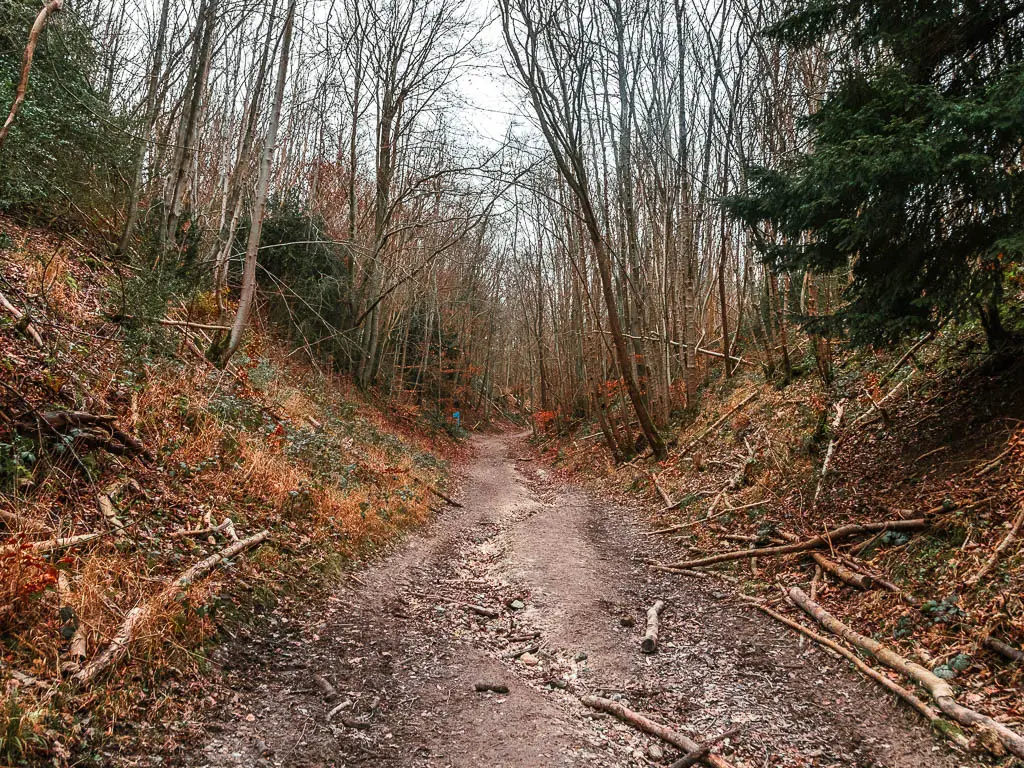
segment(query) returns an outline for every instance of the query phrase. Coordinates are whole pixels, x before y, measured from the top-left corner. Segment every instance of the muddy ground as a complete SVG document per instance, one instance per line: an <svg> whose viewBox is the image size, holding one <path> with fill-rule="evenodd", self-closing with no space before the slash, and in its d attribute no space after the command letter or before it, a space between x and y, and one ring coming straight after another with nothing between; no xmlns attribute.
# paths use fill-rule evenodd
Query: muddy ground
<svg viewBox="0 0 1024 768"><path fill-rule="evenodd" d="M477 437L475 458L466 469L460 509L449 507L438 520L370 567L345 578L324 602L272 617L270 628L222 646L216 654L223 671L217 719L204 725L201 743L176 763L192 766L407 766L521 768L548 766L641 766L668 764L678 752L610 718L587 710L577 698L586 692L617 698L699 740L741 725L739 733L716 748L737 766L840 766L858 768L951 768L973 764L967 756L951 754L906 708L836 659L743 604L721 582L653 572L642 559L668 555L637 514L550 478L543 468L523 459L519 437ZM648 656L638 652L645 610L656 599L666 600L660 653ZM508 686L508 695L473 690L481 682ZM314 678L321 675L337 692L326 700ZM490 620L465 607L470 604L501 611Z"/></svg>

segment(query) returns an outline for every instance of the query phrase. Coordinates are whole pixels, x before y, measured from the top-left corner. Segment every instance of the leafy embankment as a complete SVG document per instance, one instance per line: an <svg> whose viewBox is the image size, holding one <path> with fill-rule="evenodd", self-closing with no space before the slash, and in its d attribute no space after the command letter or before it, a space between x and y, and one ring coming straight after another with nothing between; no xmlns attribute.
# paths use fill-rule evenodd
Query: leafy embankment
<svg viewBox="0 0 1024 768"><path fill-rule="evenodd" d="M1019 651L1024 645L1024 529L1024 362L979 356L980 331L961 328L924 343L910 356L862 351L844 355L831 388L809 375L779 389L752 372L710 384L702 394L703 411L675 433L669 459L659 465L646 458L618 466L594 460L595 428L581 429L575 438L541 439L541 452L567 474L585 476L630 498L658 504L651 516L656 534L679 546L674 563L652 563L652 567L670 566L733 581L744 594L811 627L814 623L784 598L778 587L801 586L837 617L954 683L962 702L1022 730L1024 663ZM808 539L843 525L925 517L923 530L891 530L823 543L817 559L809 552L752 558L738 553ZM846 567L858 587L820 569L823 560ZM979 731L975 746L1002 757L1006 750ZM736 558L703 567L698 561L728 551Z"/></svg>
<svg viewBox="0 0 1024 768"><path fill-rule="evenodd" d="M227 370L215 369L197 351L208 340L193 311L170 311L171 323L142 318L154 282L127 267L110 267L71 238L25 229L0 219L1 291L22 318L0 311L0 762L99 763L110 740L147 739L145 722L186 723L202 706L206 646L283 601L300 599L329 582L333 575L428 517L433 502L426 488L442 481L459 448L447 433L422 424L415 409L376 405L343 380L318 371L261 332ZM267 539L217 566L187 589L173 588L176 577L233 542L266 531ZM135 608L144 609L122 656L87 683L76 680L110 645Z"/></svg>

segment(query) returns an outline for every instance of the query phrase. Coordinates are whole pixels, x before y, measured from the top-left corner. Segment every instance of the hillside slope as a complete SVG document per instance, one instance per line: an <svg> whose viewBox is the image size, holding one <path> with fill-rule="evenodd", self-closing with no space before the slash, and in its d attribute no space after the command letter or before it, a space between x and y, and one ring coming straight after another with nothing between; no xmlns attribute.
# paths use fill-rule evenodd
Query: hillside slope
<svg viewBox="0 0 1024 768"><path fill-rule="evenodd" d="M1024 678L1024 546L1024 361L979 355L979 333L962 328L915 346L913 354L845 352L831 388L809 375L781 389L752 372L709 384L702 394L702 411L675 433L669 459L659 464L646 457L621 465L595 459L596 427L582 424L575 438L543 437L536 440L541 454L567 475L586 475L591 482L648 506L655 536L673 541L676 557L651 561L651 568L704 573L707 580L730 582L741 594L812 628L815 622L786 599L785 590L798 585L841 620L950 681L966 703L1018 728L1024 717L1020 688ZM888 530L831 541L829 532L849 523L867 524L923 518L917 530ZM817 550L778 555L757 550L807 541L820 534L824 539ZM1006 753L996 742L993 757Z"/></svg>
<svg viewBox="0 0 1024 768"><path fill-rule="evenodd" d="M226 371L211 366L198 350L208 339L203 324L190 326L186 311L171 308L162 324L139 317L148 285L127 267L113 267L70 236L29 229L0 219L0 290L12 308L0 313L0 677L0 764L42 761L53 764L101 762L104 745L143 737L146 722L190 717L189 709L201 705L208 644L284 602L313 594L335 574L429 517L438 499L427 490L442 483L460 448L448 433L426 427L413 407L378 406L338 377L316 370L261 331Z"/></svg>

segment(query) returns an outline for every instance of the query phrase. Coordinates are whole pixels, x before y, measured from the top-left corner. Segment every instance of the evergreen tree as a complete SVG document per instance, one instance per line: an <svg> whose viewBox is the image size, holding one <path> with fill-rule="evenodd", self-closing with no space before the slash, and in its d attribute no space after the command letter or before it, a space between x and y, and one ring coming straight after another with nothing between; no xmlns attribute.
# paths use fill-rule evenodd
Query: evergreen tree
<svg viewBox="0 0 1024 768"><path fill-rule="evenodd" d="M856 342L889 342L936 326L943 318L977 310L992 347L1007 338L1001 313L1005 278L1019 267L1024 246L1024 174L1020 173L1024 143L1024 1L1002 0L807 0L767 34L797 49L829 38L840 41L830 53L840 64L820 109L804 121L811 149L774 167L749 169L749 193L725 201L732 213L753 228L763 256L778 270L850 271L845 303L836 313L818 322L831 332L847 331Z"/></svg>

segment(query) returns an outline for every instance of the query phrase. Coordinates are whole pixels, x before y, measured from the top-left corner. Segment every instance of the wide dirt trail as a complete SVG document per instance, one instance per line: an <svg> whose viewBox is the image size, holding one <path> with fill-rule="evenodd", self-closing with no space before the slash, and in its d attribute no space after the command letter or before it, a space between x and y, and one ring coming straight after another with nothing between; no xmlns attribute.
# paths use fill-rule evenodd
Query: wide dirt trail
<svg viewBox="0 0 1024 768"><path fill-rule="evenodd" d="M636 514L550 479L543 469L517 459L517 437L482 437L466 474L461 509L449 508L439 520L339 587L325 604L273 619L275 630L242 638L219 651L227 686L219 721L209 724L205 742L184 760L191 766L410 766L516 768L551 766L645 766L661 764L655 740L580 705L578 695L593 693L619 699L698 740L741 725L739 734L718 748L737 766L851 766L859 768L952 768L971 764L965 757L952 755L896 702L817 647L801 646L795 636L738 602L713 582L651 572L641 559L661 554ZM639 653L644 611L658 598L665 600L661 651L651 657ZM475 692L478 682L507 685L508 695ZM337 691L327 702L315 682L319 674ZM467 604L501 611L497 619L476 615ZM660 743L667 763L676 753Z"/></svg>

